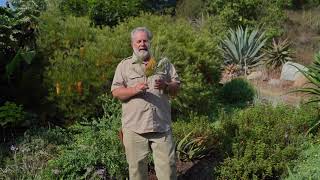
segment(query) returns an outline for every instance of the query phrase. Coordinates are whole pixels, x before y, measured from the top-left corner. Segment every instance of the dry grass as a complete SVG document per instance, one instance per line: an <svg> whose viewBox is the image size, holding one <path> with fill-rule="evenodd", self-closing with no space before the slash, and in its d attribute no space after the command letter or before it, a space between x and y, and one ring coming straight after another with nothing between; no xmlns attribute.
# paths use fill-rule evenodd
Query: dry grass
<svg viewBox="0 0 320 180"><path fill-rule="evenodd" d="M293 87L294 82L290 81L280 80L281 70L281 69L272 70L268 69L260 68L259 69L262 73L263 74L261 78L256 80L252 80L251 83L255 86L257 93L257 97L256 101L259 102L270 102L275 105L281 103L289 104L294 105L298 105L302 102L305 102L309 97L302 93L288 93L296 89L296 87ZM273 81L276 83L271 83L269 82Z"/></svg>
<svg viewBox="0 0 320 180"><path fill-rule="evenodd" d="M302 64L306 65L310 64L313 60L314 54L320 50L320 42L319 44L320 36L320 8L315 8L315 9L295 11L287 11L288 20L284 25L285 32L285 36L286 36L291 40L293 49L295 52L295 61Z"/></svg>

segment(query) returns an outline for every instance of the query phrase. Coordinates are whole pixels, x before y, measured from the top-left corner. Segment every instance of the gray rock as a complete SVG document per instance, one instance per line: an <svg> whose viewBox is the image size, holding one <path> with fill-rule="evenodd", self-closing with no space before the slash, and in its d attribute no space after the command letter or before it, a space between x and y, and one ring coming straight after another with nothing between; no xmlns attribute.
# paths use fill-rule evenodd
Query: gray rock
<svg viewBox="0 0 320 180"><path fill-rule="evenodd" d="M309 70L306 67L300 64L291 62L288 62L284 64L282 68L280 79L281 80L295 81L298 78L302 76L303 76L301 72L299 72L298 68L297 70L297 66L299 69L305 70Z"/></svg>

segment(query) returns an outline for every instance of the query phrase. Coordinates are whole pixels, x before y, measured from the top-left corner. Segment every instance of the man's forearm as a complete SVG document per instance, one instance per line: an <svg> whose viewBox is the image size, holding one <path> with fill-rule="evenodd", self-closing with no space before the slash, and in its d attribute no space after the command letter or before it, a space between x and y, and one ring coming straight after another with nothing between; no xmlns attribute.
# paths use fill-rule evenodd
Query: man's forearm
<svg viewBox="0 0 320 180"><path fill-rule="evenodd" d="M112 91L112 95L122 101L125 101L134 96L138 94L139 92L135 87L131 87L125 88L127 87L120 87L122 88L118 88Z"/></svg>

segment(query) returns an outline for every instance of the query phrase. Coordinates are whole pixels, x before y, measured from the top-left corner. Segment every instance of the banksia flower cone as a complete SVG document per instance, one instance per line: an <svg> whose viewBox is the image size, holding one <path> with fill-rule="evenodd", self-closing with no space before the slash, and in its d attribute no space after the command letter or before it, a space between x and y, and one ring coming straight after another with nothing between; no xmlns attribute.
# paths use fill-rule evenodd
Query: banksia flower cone
<svg viewBox="0 0 320 180"><path fill-rule="evenodd" d="M58 96L61 92L61 86L59 82L57 83L56 84L56 93Z"/></svg>
<svg viewBox="0 0 320 180"><path fill-rule="evenodd" d="M80 96L81 94L82 96L83 92L82 81L78 81L76 84L76 90Z"/></svg>
<svg viewBox="0 0 320 180"><path fill-rule="evenodd" d="M149 58L151 59L149 60L147 65L146 66L145 73L148 78L149 76L153 75L155 69L157 64L155 59L152 57L153 58Z"/></svg>
<svg viewBox="0 0 320 180"><path fill-rule="evenodd" d="M85 48L84 47L80 47L80 59L83 59L85 54Z"/></svg>

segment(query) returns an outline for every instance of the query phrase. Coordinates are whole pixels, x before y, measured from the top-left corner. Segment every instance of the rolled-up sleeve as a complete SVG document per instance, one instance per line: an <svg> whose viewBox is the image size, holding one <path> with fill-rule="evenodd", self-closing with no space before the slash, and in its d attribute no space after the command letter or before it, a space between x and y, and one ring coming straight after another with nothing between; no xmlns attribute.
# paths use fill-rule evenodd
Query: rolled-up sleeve
<svg viewBox="0 0 320 180"><path fill-rule="evenodd" d="M115 73L111 87L111 92L116 89L118 88L125 87L126 87L125 79L123 75L124 71L123 71L124 69L122 61L121 63L119 63L116 69Z"/></svg>

